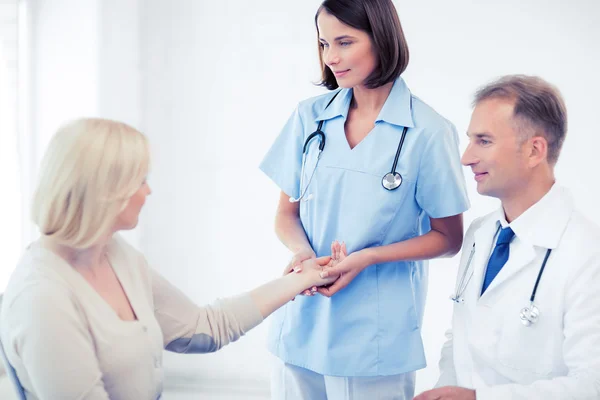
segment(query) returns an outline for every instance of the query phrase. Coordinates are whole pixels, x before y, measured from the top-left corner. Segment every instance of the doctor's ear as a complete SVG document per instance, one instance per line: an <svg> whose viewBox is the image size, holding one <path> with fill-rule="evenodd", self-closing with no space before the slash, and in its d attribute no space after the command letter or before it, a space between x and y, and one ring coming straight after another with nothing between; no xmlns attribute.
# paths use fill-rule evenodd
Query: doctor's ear
<svg viewBox="0 0 600 400"><path fill-rule="evenodd" d="M535 167L545 160L547 163L548 151L548 143L545 137L540 135L536 135L529 139L529 163L531 167Z"/></svg>

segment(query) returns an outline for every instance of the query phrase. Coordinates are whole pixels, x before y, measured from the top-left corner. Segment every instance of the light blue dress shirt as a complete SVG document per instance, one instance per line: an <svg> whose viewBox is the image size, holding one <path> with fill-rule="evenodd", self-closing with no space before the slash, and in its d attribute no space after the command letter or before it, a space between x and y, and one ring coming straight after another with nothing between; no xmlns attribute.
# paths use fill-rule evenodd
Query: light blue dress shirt
<svg viewBox="0 0 600 400"><path fill-rule="evenodd" d="M323 120L326 145L305 196L312 194L311 200L300 203L300 218L307 236L317 256L329 255L332 240L345 241L349 253L366 248L388 245L422 235L430 230L429 217L440 218L463 213L469 206L458 148L458 138L454 126L410 92L402 78L398 77L376 121L374 129L351 150L345 135L344 126L352 96L352 89L343 89L328 108L324 108L334 95L329 93L306 100L300 103L267 154L260 167L287 195L299 197L303 146L306 138L316 129L319 120ZM311 297L299 296L273 315L268 347L271 351L285 362L312 370L320 374L338 376L373 376L398 374L423 368L426 364L420 331L426 294L428 269L425 261L380 263L367 267L345 288L330 298L319 295ZM383 188L381 179L391 168L404 126L409 127L396 170L403 176L403 184L391 192ZM319 140L315 139L309 145L303 181L306 186L315 165Z"/></svg>

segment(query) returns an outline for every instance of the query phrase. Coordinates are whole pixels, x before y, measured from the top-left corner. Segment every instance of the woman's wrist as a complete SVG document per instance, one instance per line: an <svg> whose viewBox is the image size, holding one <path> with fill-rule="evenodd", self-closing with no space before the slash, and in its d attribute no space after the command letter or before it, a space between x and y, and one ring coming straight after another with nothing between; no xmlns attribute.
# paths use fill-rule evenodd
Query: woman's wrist
<svg viewBox="0 0 600 400"><path fill-rule="evenodd" d="M295 294L300 293L306 289L311 287L317 284L320 278L317 272L309 271L304 271L300 272L292 272L284 277L289 283L292 288L292 290Z"/></svg>

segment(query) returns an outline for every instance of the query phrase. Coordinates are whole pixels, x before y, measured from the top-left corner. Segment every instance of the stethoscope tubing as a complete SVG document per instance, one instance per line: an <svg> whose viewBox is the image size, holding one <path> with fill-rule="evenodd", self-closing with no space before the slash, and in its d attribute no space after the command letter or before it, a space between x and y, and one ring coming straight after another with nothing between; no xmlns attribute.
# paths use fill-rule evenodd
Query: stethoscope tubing
<svg viewBox="0 0 600 400"><path fill-rule="evenodd" d="M302 162L300 184L300 196L296 199L290 198L290 201L300 201L304 196L311 182L316 169L321 155L324 149L326 141L326 136L322 129L325 120L320 120L317 127L316 131L310 134L305 141L302 150ZM404 127L398 147L396 152L391 170L391 172L385 174L382 180L382 185L386 190L391 191L396 189L402 184L402 178L400 174L396 172L397 166L407 131L408 127ZM302 189L303 178L307 152L310 142L316 137L320 138L318 152L317 161L306 187L303 191ZM390 173L393 177L397 175L397 182L393 182L391 186L383 184L386 178ZM331 99L326 106L326 110L340 92L339 90Z"/></svg>
<svg viewBox="0 0 600 400"><path fill-rule="evenodd" d="M463 303L464 301L464 294L473 274L472 270L470 274L472 260L474 256L476 247L474 242L465 268L454 294L451 299L458 304ZM546 266L547 262L552 251L552 249L547 249L546 253L536 279L530 298L530 309L533 310L535 309L537 314L534 320L530 320L526 326L529 326L536 321L539 315L539 311L534 303L540 281ZM466 278L468 273L468 279ZM465 284L465 279L467 280Z"/></svg>

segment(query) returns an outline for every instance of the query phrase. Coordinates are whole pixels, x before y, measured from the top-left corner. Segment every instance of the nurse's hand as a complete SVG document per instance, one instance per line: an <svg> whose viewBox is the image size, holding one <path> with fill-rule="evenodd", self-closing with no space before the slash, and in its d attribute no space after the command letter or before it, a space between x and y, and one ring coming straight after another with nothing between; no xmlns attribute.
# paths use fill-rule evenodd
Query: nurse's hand
<svg viewBox="0 0 600 400"><path fill-rule="evenodd" d="M346 247L344 243L340 244L337 240L331 243L331 255L327 264L317 263L320 265L321 271L335 266L341 262L346 257L347 253ZM311 296L318 292L317 291L320 285L316 285L303 291L300 295ZM302 265L308 260L314 259L315 257L307 258L298 263L295 264L290 271L295 271L297 272L303 268ZM328 281L326 286L331 284L335 280L339 277L334 274L330 274L326 278ZM290 264L294 263L294 258L290 263ZM316 260L321 260L324 258L320 258ZM284 275L288 273L290 272L285 272Z"/></svg>
<svg viewBox="0 0 600 400"><path fill-rule="evenodd" d="M294 268L299 267L303 261L310 259L315 259L316 255L314 251L310 248L303 248L295 253L290 261L286 266L284 270L283 275L284 276L288 274L294 270Z"/></svg>
<svg viewBox="0 0 600 400"><path fill-rule="evenodd" d="M364 269L371 264L371 260L364 251L359 251L349 255L341 260L338 264L329 268L325 268L321 275L323 278L327 278L336 276L340 277L329 287L321 287L316 291L325 296L330 297L345 287ZM346 254L345 244L343 254Z"/></svg>
<svg viewBox="0 0 600 400"><path fill-rule="evenodd" d="M414 400L476 400L476 394L475 390L460 387L452 386L447 386L435 389L424 392L414 398Z"/></svg>
<svg viewBox="0 0 600 400"><path fill-rule="evenodd" d="M316 259L316 255L312 248L302 248L294 254L288 265L284 268L283 275L284 276L290 273L295 270L297 271L301 266L304 261L312 259ZM313 287L305 290L299 294L303 295L312 296L314 292L318 289L314 285Z"/></svg>

